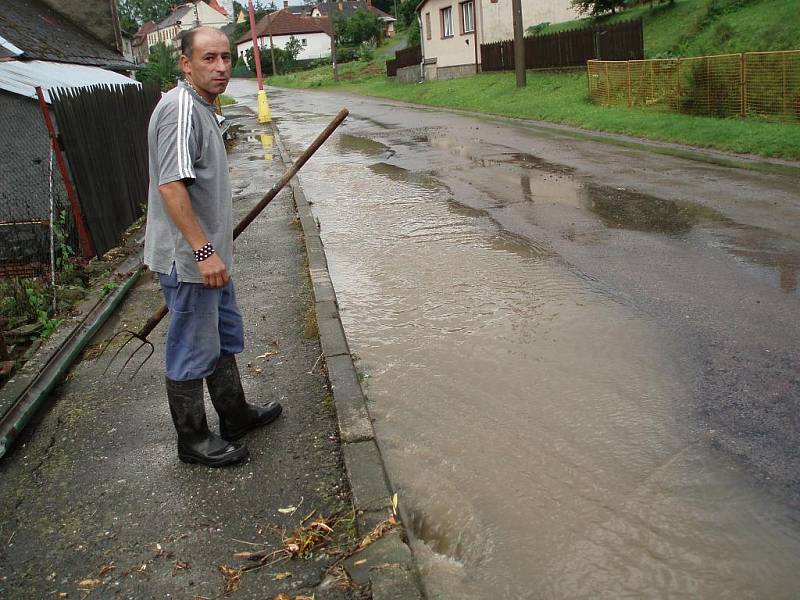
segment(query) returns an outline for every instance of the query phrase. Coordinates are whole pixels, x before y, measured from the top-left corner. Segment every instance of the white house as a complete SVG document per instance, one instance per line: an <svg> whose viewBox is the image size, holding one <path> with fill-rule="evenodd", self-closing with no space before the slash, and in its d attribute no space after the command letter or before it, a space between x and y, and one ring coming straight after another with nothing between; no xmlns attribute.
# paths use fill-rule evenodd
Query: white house
<svg viewBox="0 0 800 600"><path fill-rule="evenodd" d="M416 6L421 29L421 43L425 66L425 79L446 79L474 74L480 62L480 44L513 39L513 25L511 0L423 0ZM571 6L570 0L522 0L523 29L545 22L558 22L579 18L580 14Z"/></svg>
<svg viewBox="0 0 800 600"><path fill-rule="evenodd" d="M320 58L330 56L331 41L329 19L294 14L288 9L283 9L262 17L256 25L256 31L259 47L263 50L269 50L271 42L276 48L284 49L293 36L301 43L301 50L297 58L301 60ZM252 39L249 30L237 40L237 54L241 56L252 47Z"/></svg>
<svg viewBox="0 0 800 600"><path fill-rule="evenodd" d="M232 6L229 13L217 0L204 1L198 0L194 2L189 2L176 7L170 15L156 25L155 29L147 34L147 48L159 43L172 43L175 47L179 47L180 33L198 26L206 26L221 28L232 22Z"/></svg>

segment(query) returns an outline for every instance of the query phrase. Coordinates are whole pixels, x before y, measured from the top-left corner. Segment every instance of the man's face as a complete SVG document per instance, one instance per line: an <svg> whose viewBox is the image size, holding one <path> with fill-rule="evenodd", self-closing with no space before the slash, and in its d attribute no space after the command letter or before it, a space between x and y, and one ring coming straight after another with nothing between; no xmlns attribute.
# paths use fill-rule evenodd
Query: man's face
<svg viewBox="0 0 800 600"><path fill-rule="evenodd" d="M220 32L212 32L200 31L195 36L191 58L181 55L181 68L198 93L208 101L213 102L226 88L231 76L231 57L228 38Z"/></svg>

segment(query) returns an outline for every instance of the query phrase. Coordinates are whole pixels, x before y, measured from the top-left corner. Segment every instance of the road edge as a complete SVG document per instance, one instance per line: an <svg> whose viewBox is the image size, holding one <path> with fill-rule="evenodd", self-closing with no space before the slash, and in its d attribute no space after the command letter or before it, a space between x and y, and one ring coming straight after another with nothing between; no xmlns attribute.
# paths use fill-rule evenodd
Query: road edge
<svg viewBox="0 0 800 600"><path fill-rule="evenodd" d="M289 182L294 197L304 237L319 335L337 416L343 457L356 513L356 527L360 536L366 535L392 515L394 493L389 479L341 321L336 294L329 274L327 260L316 220L297 176ZM419 569L401 528L383 536L345 561L345 568L352 579L359 584L370 584L374 600L422 600L425 596ZM293 161L281 139L277 125L272 122L275 143L285 165ZM397 507L401 522L408 522L401 508Z"/></svg>

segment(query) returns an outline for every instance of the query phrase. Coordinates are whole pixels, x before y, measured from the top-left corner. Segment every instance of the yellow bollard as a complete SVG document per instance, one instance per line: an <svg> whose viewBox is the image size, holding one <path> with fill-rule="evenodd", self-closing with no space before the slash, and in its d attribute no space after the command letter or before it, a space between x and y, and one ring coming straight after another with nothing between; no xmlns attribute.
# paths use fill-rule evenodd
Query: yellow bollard
<svg viewBox="0 0 800 600"><path fill-rule="evenodd" d="M273 136L269 134L263 133L260 136L261 144L264 151L264 159L268 161L273 161L272 147L273 149Z"/></svg>
<svg viewBox="0 0 800 600"><path fill-rule="evenodd" d="M265 90L258 90L258 115L257 119L259 123L270 123L272 119L271 118L271 113L268 99Z"/></svg>

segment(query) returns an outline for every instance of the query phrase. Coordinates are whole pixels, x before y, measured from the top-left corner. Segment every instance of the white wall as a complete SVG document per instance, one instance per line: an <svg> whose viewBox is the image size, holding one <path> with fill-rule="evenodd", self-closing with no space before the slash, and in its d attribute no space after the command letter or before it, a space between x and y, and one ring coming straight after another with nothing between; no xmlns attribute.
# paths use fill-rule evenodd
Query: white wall
<svg viewBox="0 0 800 600"><path fill-rule="evenodd" d="M147 35L147 41L148 47L160 42L170 43L179 31L183 31L194 28L198 20L201 25L220 28L227 24L226 18L220 13L203 2L196 3L197 11L193 9L182 17L180 27L174 26L153 32Z"/></svg>
<svg viewBox="0 0 800 600"><path fill-rule="evenodd" d="M495 3L485 0L481 0L479 8L483 17L483 27L481 32L484 38L482 43L513 39L513 28L511 0L499 0ZM575 9L571 7L570 0L522 0L523 30L543 22L555 23L575 19L581 16Z"/></svg>
<svg viewBox="0 0 800 600"><path fill-rule="evenodd" d="M421 34L424 58L437 58L437 67L443 67L468 64L475 64L474 35L460 33L459 0L428 0L422 7L419 13L422 19ZM513 28L511 0L499 0L495 2L488 0L475 0L478 44L513 39ZM571 6L570 0L522 0L523 16L523 29L544 22L554 23L574 19L580 16ZM453 37L441 39L440 9L450 6L452 11ZM430 13L431 25L431 40L427 39L425 17L426 13ZM478 49L478 59L480 62L480 49Z"/></svg>
<svg viewBox="0 0 800 600"><path fill-rule="evenodd" d="M321 58L330 56L330 37L324 32L315 33L295 34L294 37L301 41L306 39L306 45L303 46L297 58L301 60ZM273 38L274 47L283 49L290 40L292 36L286 35L277 36L276 34ZM268 35L259 37L259 45L262 52L269 51L270 45L270 39ZM237 55L242 56L246 50L252 48L252 41L246 41L237 45Z"/></svg>
<svg viewBox="0 0 800 600"><path fill-rule="evenodd" d="M421 36L424 58L437 58L437 67L442 67L469 64L475 64L475 36L473 32L461 34L461 18L458 0L430 0L422 6L420 13L422 19L421 26ZM440 11L447 6L451 6L451 18L453 37L442 38L442 30L440 16ZM430 13L431 33L431 40L427 39L426 13ZM480 19L476 25L480 32Z"/></svg>

